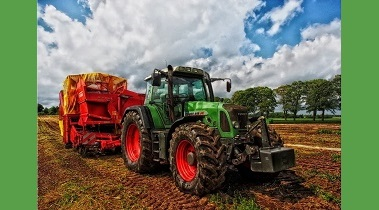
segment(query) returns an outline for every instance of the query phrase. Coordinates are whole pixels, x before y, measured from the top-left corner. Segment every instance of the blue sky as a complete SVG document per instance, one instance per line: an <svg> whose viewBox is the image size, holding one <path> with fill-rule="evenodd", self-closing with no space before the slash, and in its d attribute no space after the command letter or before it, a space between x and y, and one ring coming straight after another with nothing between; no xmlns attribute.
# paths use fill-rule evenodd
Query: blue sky
<svg viewBox="0 0 379 210"><path fill-rule="evenodd" d="M143 79L155 68L164 68L167 62L173 65L188 65L202 68L217 77L230 77L234 83L232 91L257 86L266 86L273 88L299 80L307 80L320 78L329 79L341 72L341 29L341 2L336 0L290 0L282 1L272 0L268 1L256 0L226 0L221 4L217 1L206 1L192 0L182 1L168 0L163 4L153 0L136 1L128 0L38 0L38 43L38 101L45 106L57 105L58 99L57 94L62 87L63 79L70 74L100 71L128 78L130 89L143 93L145 85ZM215 84L216 96L231 97L224 90L224 84Z"/></svg>
<svg viewBox="0 0 379 210"><path fill-rule="evenodd" d="M86 18L91 16L91 11L87 4L83 1L73 0L38 0L38 4L42 7L46 6L47 5L52 5L73 19L76 19L81 22L84 23L86 22Z"/></svg>
<svg viewBox="0 0 379 210"><path fill-rule="evenodd" d="M262 7L258 12L254 13L258 16L258 20L254 20L251 16L247 18L245 25L246 36L251 40L258 44L262 49L255 54L258 56L266 57L271 57L276 50L277 47L286 44L292 46L298 44L301 40L300 30L305 28L315 23L319 23L323 24L328 23L337 18L340 19L341 13L341 9L340 1L336 0L306 0L301 3L302 11L297 12L294 17L286 22L279 32L274 35L260 34L256 32L257 29L262 28L267 30L272 26L272 22L268 21L259 22L259 17L261 17L268 12L275 8L283 6L284 1L276 0L266 1L266 6ZM252 24L252 28L248 26Z"/></svg>

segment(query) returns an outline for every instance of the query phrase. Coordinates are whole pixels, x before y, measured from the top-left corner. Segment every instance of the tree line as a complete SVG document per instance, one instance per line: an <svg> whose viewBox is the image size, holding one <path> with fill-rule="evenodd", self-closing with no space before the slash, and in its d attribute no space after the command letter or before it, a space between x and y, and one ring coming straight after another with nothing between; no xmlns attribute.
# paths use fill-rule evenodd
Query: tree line
<svg viewBox="0 0 379 210"><path fill-rule="evenodd" d="M59 107L57 106L51 106L50 108L46 107L45 107L42 105L38 103L38 109L37 111L39 115L57 115L59 110Z"/></svg>
<svg viewBox="0 0 379 210"><path fill-rule="evenodd" d="M229 102L240 105L246 106L251 113L258 113L267 117L274 111L278 104L282 106L283 113L286 120L291 113L295 121L297 114L300 110L305 110L309 113L312 113L312 117L314 121L317 115L317 111L321 111L321 117L323 121L325 116L325 111L331 111L334 115L336 110L341 110L341 75L339 74L334 76L331 80L319 79L304 81L295 81L290 84L286 84L274 89L267 87L254 87L234 92L231 99L223 99L224 102ZM216 101L220 101L220 98L216 97Z"/></svg>

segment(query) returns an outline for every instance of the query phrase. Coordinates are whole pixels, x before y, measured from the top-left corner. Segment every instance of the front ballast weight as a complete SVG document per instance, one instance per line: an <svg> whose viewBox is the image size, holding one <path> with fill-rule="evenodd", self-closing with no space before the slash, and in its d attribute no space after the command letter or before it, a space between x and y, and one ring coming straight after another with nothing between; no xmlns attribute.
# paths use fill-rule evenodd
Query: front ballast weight
<svg viewBox="0 0 379 210"><path fill-rule="evenodd" d="M256 172L262 172L273 173L285 170L295 166L295 156L294 149L290 148L284 147L283 143L280 138L278 139L271 139L270 134L276 134L269 131L265 117L261 116L256 120L251 120L253 124L249 124L247 134L234 136L235 139L227 140L227 161L231 163L234 166L245 165L249 165L251 171Z"/></svg>

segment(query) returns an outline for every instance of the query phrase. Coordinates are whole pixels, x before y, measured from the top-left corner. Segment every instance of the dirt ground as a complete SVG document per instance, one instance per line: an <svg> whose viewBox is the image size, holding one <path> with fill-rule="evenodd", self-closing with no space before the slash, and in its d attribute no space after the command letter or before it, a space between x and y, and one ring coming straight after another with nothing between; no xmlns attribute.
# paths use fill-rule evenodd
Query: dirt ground
<svg viewBox="0 0 379 210"><path fill-rule="evenodd" d="M222 188L211 194L201 197L184 194L177 189L171 176L168 167L164 167L159 171L153 174L138 174L127 170L119 153L95 157L83 158L73 149L65 149L60 135L57 116L39 116L38 121L38 209L110 209L114 210L119 209L247 209L253 201L262 209L341 209L341 152L325 150L295 147L296 161L296 167L280 173L278 177L273 180L264 182L242 179L238 173L233 171L228 172L227 179ZM272 126L281 135L285 143L315 146L340 148L341 142L340 133L340 125L320 124L273 124Z"/></svg>

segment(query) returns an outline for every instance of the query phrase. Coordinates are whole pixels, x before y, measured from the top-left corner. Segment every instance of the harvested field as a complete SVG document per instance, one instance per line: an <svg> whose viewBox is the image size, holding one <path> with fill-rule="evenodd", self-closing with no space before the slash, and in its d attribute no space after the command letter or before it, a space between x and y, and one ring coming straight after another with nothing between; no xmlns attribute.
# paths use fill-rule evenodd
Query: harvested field
<svg viewBox="0 0 379 210"><path fill-rule="evenodd" d="M137 174L126 169L122 159L118 153L105 156L82 158L74 149L65 149L60 135L57 116L39 116L38 121L38 209L157 209L244 209L254 207L264 209L340 209L341 189L341 152L325 150L295 147L297 166L290 170L281 172L276 179L266 182L242 179L237 172L232 171L228 172L227 179L222 188L216 192L203 197L194 196L182 193L176 188L167 166L154 174ZM275 124L271 126L281 135L286 143L325 147L340 147L340 125L307 124L293 124L289 125Z"/></svg>

